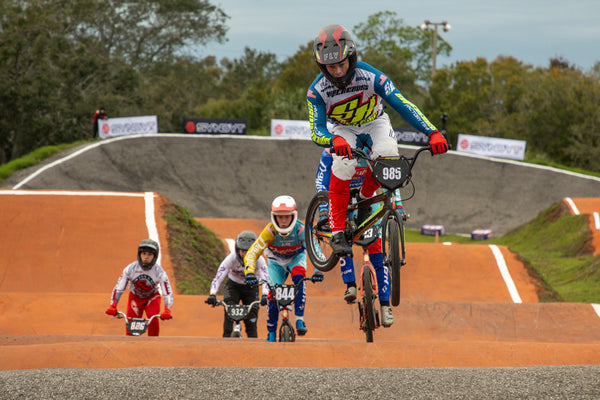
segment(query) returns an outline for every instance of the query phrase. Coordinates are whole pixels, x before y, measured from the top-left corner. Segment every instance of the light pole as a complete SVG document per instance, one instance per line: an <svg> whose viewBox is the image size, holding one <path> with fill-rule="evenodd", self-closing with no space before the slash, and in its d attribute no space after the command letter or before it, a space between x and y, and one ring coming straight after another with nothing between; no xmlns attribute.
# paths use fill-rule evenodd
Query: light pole
<svg viewBox="0 0 600 400"><path fill-rule="evenodd" d="M432 22L428 20L424 20L426 21L419 27L424 31L428 31L431 25L435 26L434 27L433 36L433 53L432 74L432 78L435 73L436 69L437 43L438 26L442 25L444 33L445 32L449 31L451 27L446 21L438 22Z"/></svg>

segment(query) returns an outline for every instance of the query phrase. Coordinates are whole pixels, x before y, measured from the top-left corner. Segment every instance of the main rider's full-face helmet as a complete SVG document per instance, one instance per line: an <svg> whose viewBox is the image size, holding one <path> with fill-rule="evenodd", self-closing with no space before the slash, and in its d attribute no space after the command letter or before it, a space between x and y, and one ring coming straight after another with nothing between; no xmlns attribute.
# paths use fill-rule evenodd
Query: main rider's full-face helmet
<svg viewBox="0 0 600 400"><path fill-rule="evenodd" d="M137 258L139 263L144 270L150 270L155 264L157 260L159 252L159 246L157 242L153 240L149 239L145 239L141 241L138 247ZM141 253L144 251L151 252L154 256L150 263L144 263L141 258Z"/></svg>
<svg viewBox="0 0 600 400"><path fill-rule="evenodd" d="M330 82L338 88L342 89L350 84L356 67L357 59L357 55L355 43L351 34L344 28L340 25L328 25L320 30L314 41L313 48L313 53L316 61L321 71ZM333 77L327 70L327 65L339 63L347 59L349 60L349 68L347 72L343 77L337 78Z"/></svg>
<svg viewBox="0 0 600 400"><path fill-rule="evenodd" d="M235 252L238 260L243 266L244 264L243 258L240 253L241 250L246 251L248 250L257 238L257 235L252 231L243 231L238 234L235 243Z"/></svg>
<svg viewBox="0 0 600 400"><path fill-rule="evenodd" d="M297 208L295 200L291 196L283 195L275 198L272 203L271 208L271 221L277 232L279 234L285 238L288 236L295 226L298 218ZM282 216L284 215L288 215L292 217L289 225L285 227L281 227L278 222L276 216Z"/></svg>

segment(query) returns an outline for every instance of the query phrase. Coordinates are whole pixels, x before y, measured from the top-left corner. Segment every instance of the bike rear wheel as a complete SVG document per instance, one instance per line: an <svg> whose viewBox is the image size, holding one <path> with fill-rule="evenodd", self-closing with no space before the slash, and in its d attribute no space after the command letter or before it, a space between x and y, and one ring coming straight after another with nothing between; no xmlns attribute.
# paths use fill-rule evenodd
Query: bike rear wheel
<svg viewBox="0 0 600 400"><path fill-rule="evenodd" d="M367 342L373 342L373 331L376 327L375 311L373 287L372 282L372 275L369 268L365 266L363 269L362 279L363 289L363 299L364 305L363 310L364 314L364 329L366 336Z"/></svg>
<svg viewBox="0 0 600 400"><path fill-rule="evenodd" d="M400 301L400 268L404 260L404 227L402 222L397 220L394 218L389 218L386 224L386 233L384 243L384 252L386 259L386 263L390 280L391 304L394 306L398 306ZM402 248L402 259L400 255L400 248Z"/></svg>
<svg viewBox="0 0 600 400"><path fill-rule="evenodd" d="M328 191L321 191L314 196L309 204L305 220L305 241L307 253L310 260L314 267L318 270L324 272L331 270L338 263L339 257L334 254L330 244L331 240L331 232L329 228L327 217L323 218L320 212L323 208L322 205L326 205L328 210L329 199L328 201Z"/></svg>

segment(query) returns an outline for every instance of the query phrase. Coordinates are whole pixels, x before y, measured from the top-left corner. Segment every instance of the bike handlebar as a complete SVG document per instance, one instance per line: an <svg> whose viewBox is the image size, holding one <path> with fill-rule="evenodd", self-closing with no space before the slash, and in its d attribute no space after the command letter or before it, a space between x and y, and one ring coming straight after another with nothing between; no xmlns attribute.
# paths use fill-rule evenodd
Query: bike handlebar
<svg viewBox="0 0 600 400"><path fill-rule="evenodd" d="M124 312L120 311L117 311L117 314L113 317L120 319L126 319L127 321L131 318L134 318L132 317L127 317L127 316ZM159 318L160 316L160 314L156 314L148 318L144 318L144 319L148 324L152 322L155 318Z"/></svg>
<svg viewBox="0 0 600 400"><path fill-rule="evenodd" d="M304 277L297 283L295 285L297 288L303 281L307 281L308 280L313 282L315 283L320 281L314 281L314 276L309 276L311 277ZM266 280L262 279L260 279L256 285L267 284L270 289L272 285Z"/></svg>
<svg viewBox="0 0 600 400"><path fill-rule="evenodd" d="M212 306L213 308L218 306L222 306L227 310L228 308L238 304L229 304L225 303L221 300L219 300L213 305ZM261 305L260 304L261 300L259 299L260 300L256 300L249 304L247 305L250 307L252 307L257 304Z"/></svg>
<svg viewBox="0 0 600 400"><path fill-rule="evenodd" d="M405 158L409 163L411 170L416 160L421 153L425 151L429 151L433 155L432 151L431 146L427 145L428 146L419 147L415 152L412 157ZM375 160L369 155L361 149L356 148L351 150L351 153L353 157L367 160L372 164Z"/></svg>

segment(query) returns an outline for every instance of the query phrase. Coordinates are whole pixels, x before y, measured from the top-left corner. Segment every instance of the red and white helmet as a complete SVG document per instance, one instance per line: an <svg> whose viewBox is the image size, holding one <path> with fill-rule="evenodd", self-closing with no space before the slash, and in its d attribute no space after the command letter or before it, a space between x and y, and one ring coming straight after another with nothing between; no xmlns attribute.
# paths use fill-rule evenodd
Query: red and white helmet
<svg viewBox="0 0 600 400"><path fill-rule="evenodd" d="M271 208L271 221L273 225L277 231L281 236L286 237L292 231L296 224L298 215L297 210L297 206L295 200L290 196L286 195L282 195L275 198L272 203ZM275 217L277 215L292 215L292 220L289 225L285 229L279 226Z"/></svg>

